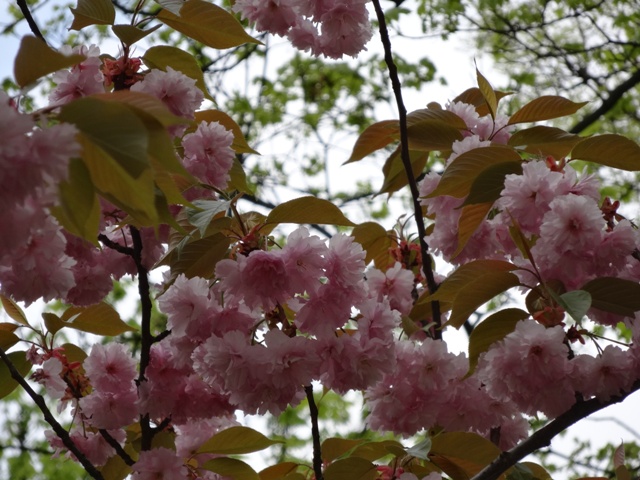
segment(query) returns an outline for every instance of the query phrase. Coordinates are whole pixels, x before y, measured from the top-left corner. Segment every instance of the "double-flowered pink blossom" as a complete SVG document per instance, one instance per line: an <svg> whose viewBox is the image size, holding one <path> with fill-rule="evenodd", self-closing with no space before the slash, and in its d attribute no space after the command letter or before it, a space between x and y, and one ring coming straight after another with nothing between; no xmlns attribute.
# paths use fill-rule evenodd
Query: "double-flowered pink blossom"
<svg viewBox="0 0 640 480"><path fill-rule="evenodd" d="M184 136L183 140L184 154L183 162L187 170L202 182L211 186L224 190L230 179L230 170L233 164L235 153L231 147L234 137L232 132L226 129L219 122L201 122L195 132Z"/></svg>
<svg viewBox="0 0 640 480"><path fill-rule="evenodd" d="M188 471L182 459L177 455L175 451L162 447L149 450L140 452L137 462L132 466L133 474L132 478L136 480L156 480L160 479L167 480L188 480Z"/></svg>
<svg viewBox="0 0 640 480"><path fill-rule="evenodd" d="M102 64L99 47L95 45L83 46L85 45L72 48L68 46L61 47L61 53L66 55L75 54L84 55L87 59L67 70L59 71L53 75L53 80L56 86L52 91L49 98L50 102L55 105L61 105L82 97L98 93L104 93L105 91L103 74L101 70Z"/></svg>

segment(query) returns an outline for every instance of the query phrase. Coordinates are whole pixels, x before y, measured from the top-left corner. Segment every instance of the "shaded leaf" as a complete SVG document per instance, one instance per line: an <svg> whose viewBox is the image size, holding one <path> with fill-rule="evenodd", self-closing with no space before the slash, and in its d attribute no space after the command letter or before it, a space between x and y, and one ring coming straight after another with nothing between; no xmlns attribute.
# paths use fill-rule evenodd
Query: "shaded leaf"
<svg viewBox="0 0 640 480"><path fill-rule="evenodd" d="M358 457L351 457L349 458L341 459L334 462L327 466L324 473L325 480L375 480L378 476L378 472L375 465L369 461Z"/></svg>
<svg viewBox="0 0 640 480"><path fill-rule="evenodd" d="M533 100L525 105L512 115L509 120L508 125L513 125L518 123L535 122L557 118L573 114L589 102L585 102L575 103L569 100L559 96L542 96Z"/></svg>
<svg viewBox="0 0 640 480"><path fill-rule="evenodd" d="M73 362L83 362L88 356L86 352L81 348L76 345L69 343L65 343L61 345L61 346L68 361Z"/></svg>
<svg viewBox="0 0 640 480"><path fill-rule="evenodd" d="M469 371L467 375L472 374L475 370L480 355L488 350L495 343L501 340L507 335L515 330L515 327L518 322L529 317L528 312L515 308L509 308L497 312L491 315L475 326L469 338L468 354L469 362Z"/></svg>
<svg viewBox="0 0 640 480"><path fill-rule="evenodd" d="M591 307L629 317L633 317L635 312L640 310L640 284L633 281L612 277L601 277L590 281L583 285L580 289L588 292L591 296L592 300Z"/></svg>
<svg viewBox="0 0 640 480"><path fill-rule="evenodd" d="M286 477L288 475L295 472L299 464L292 462L282 462L264 469L259 472L259 476L260 480L279 480Z"/></svg>
<svg viewBox="0 0 640 480"><path fill-rule="evenodd" d="M431 449L432 444L432 440L430 437L426 437L426 438L417 444L412 447L408 448L406 451L407 454L420 459L424 460L428 460L428 455Z"/></svg>
<svg viewBox="0 0 640 480"><path fill-rule="evenodd" d="M27 318L24 312L20 306L12 299L4 295L0 294L0 301L5 312L9 317L18 323L25 326L29 326Z"/></svg>
<svg viewBox="0 0 640 480"><path fill-rule="evenodd" d="M17 54L14 61L14 77L17 83L20 87L24 87L33 83L40 78L46 75L77 64L85 60L85 56L77 54L66 56L50 48L43 40L30 35L28 35L22 38Z"/></svg>
<svg viewBox="0 0 640 480"><path fill-rule="evenodd" d="M270 446L281 442L271 440L255 430L248 427L240 426L235 426L224 430L216 434L208 440L198 449L197 453L209 453L223 455L233 455L250 453L263 450Z"/></svg>
<svg viewBox="0 0 640 480"><path fill-rule="evenodd" d="M467 126L464 120L459 116L453 112L447 110L430 108L429 108L412 111L407 114L407 124L409 128L425 122L439 122L452 127L457 130L466 130Z"/></svg>
<svg viewBox="0 0 640 480"><path fill-rule="evenodd" d="M571 152L571 158L593 162L602 165L629 171L640 171L640 146L635 142L621 135L613 134L605 134L587 138L578 143Z"/></svg>
<svg viewBox="0 0 640 480"><path fill-rule="evenodd" d="M459 129L439 120L426 120L407 126L408 144L410 150L416 150L424 152L450 150L453 142L464 139Z"/></svg>
<svg viewBox="0 0 640 480"><path fill-rule="evenodd" d="M43 312L41 315L44 321L45 326L48 332L52 334L56 333L67 325L57 314L50 312Z"/></svg>
<svg viewBox="0 0 640 480"><path fill-rule="evenodd" d="M458 224L458 244L456 249L452 256L454 258L461 253L475 232L482 223L493 206L493 202L489 202L487 203L483 203L471 205L467 205L463 207Z"/></svg>
<svg viewBox="0 0 640 480"><path fill-rule="evenodd" d="M8 367L5 362L0 360L0 399L5 397L18 387L18 382L12 378ZM32 365L27 359L25 351L16 351L7 354L9 360L20 374L24 377L28 374L31 369Z"/></svg>
<svg viewBox="0 0 640 480"><path fill-rule="evenodd" d="M507 144L520 150L535 155L550 155L557 159L563 158L568 155L578 142L582 140L579 136L567 132L558 128L545 126L534 126L534 127L517 131L509 139Z"/></svg>
<svg viewBox="0 0 640 480"><path fill-rule="evenodd" d="M488 108L490 114L492 118L495 118L497 110L498 100L495 92L493 88L490 84L476 67L476 74L477 78L478 86Z"/></svg>
<svg viewBox="0 0 640 480"><path fill-rule="evenodd" d="M2 329L0 329L0 347L4 352L19 342L20 338L10 331Z"/></svg>
<svg viewBox="0 0 640 480"><path fill-rule="evenodd" d="M345 226L355 226L355 224L345 217L338 207L326 200L311 196L307 196L291 200L281 204L274 208L267 217L266 224L273 224L290 223L299 224L325 224Z"/></svg>
<svg viewBox="0 0 640 480"><path fill-rule="evenodd" d="M74 18L72 25L68 28L71 30L78 30L90 25L112 25L115 20L115 9L111 0L78 0L77 8L71 8Z"/></svg>
<svg viewBox="0 0 640 480"><path fill-rule="evenodd" d="M474 433L452 432L445 432L433 437L431 452L429 456L432 463L440 468L453 480L468 480L490 463L501 453L500 449L490 441Z"/></svg>
<svg viewBox="0 0 640 480"><path fill-rule="evenodd" d="M125 45L130 46L152 33L162 26L160 23L146 30L143 30L135 26L124 24L122 25L113 25L112 28L113 33L122 41Z"/></svg>
<svg viewBox="0 0 640 480"><path fill-rule="evenodd" d="M86 307L80 307L74 306L67 309L63 314L62 319L67 327L93 334L105 336L116 336L129 331L136 330L123 322L118 313L112 306L104 302Z"/></svg>
<svg viewBox="0 0 640 480"><path fill-rule="evenodd" d="M406 455L404 448L399 442L392 440L384 440L376 442L366 442L359 445L351 452L350 457L356 457L363 458L370 461L375 461L390 454L396 456L402 457Z"/></svg>
<svg viewBox="0 0 640 480"><path fill-rule="evenodd" d="M223 477L227 477L236 480L260 480L258 473L246 463L237 459L225 457L216 458L206 461L202 466L203 469L214 472Z"/></svg>
<svg viewBox="0 0 640 480"><path fill-rule="evenodd" d="M463 204L463 206L488 202L492 204L499 198L504 186L506 176L510 174L514 174L518 175L522 174L522 164L514 161L503 162L492 165L482 171L475 179L472 184L468 195Z"/></svg>
<svg viewBox="0 0 640 480"><path fill-rule="evenodd" d="M225 213L229 209L231 202L222 200L195 200L193 204L195 208L187 208L186 211L187 217L190 223L200 231L201 236L205 236L204 235L211 222L215 217Z"/></svg>
<svg viewBox="0 0 640 480"><path fill-rule="evenodd" d="M143 61L147 67L166 71L168 67L180 72L196 81L196 85L203 93L206 99L213 100L207 88L204 79L204 74L195 57L187 52L172 46L161 45L152 47L146 51L142 58Z"/></svg>
<svg viewBox="0 0 640 480"><path fill-rule="evenodd" d="M572 290L574 291L567 292L558 297L562 300L560 303L567 313L577 322L581 321L591 306L591 296L588 291L580 290Z"/></svg>
<svg viewBox="0 0 640 480"><path fill-rule="evenodd" d="M234 137L232 145L233 150L237 153L243 153L260 154L249 146L243 134L239 125L227 114L219 110L210 109L210 110L199 111L195 113L195 121L199 123L203 121L210 122L218 122L233 133Z"/></svg>
<svg viewBox="0 0 640 480"><path fill-rule="evenodd" d="M367 265L372 260L377 268L384 271L391 263L391 257L389 253L392 243L386 230L380 224L373 222L365 222L354 227L351 233L357 243L361 244L366 253L365 262Z"/></svg>
<svg viewBox="0 0 640 480"><path fill-rule="evenodd" d="M161 125L165 127L177 125L189 125L190 121L172 113L163 101L150 94L128 90L120 90L113 92L93 95L91 98L106 102L113 102L120 106L129 108L143 123L146 119L142 114L150 116Z"/></svg>
<svg viewBox="0 0 640 480"><path fill-rule="evenodd" d="M262 43L246 33L241 25L232 14L214 4L201 0L189 0L184 3L178 16L165 9L161 10L156 18L177 31L207 46L218 49L225 49L241 45L245 43Z"/></svg>
<svg viewBox="0 0 640 480"><path fill-rule="evenodd" d="M363 442L363 440L355 440L339 438L328 438L323 441L321 446L322 458L325 463L328 463L345 454Z"/></svg>
<svg viewBox="0 0 640 480"><path fill-rule="evenodd" d="M253 189L248 185L246 173L244 169L237 156L234 158L232 166L229 172L230 178L227 186L227 190L235 190L239 192L245 192L243 193L253 194Z"/></svg>
<svg viewBox="0 0 640 480"><path fill-rule="evenodd" d="M218 233L207 237L187 243L183 247L174 249L164 259L161 264L169 265L171 269L172 279L182 273L189 278L197 277L208 278L213 276L217 262L226 257L231 239L222 233Z"/></svg>
<svg viewBox="0 0 640 480"><path fill-rule="evenodd" d="M399 139L399 124L398 120L385 120L373 124L367 127L359 136L354 145L351 155L345 164L361 160L361 159Z"/></svg>
<svg viewBox="0 0 640 480"><path fill-rule="evenodd" d="M550 474L541 466L535 463L529 462L523 462L519 464L527 467L532 473L537 480L551 480L552 478Z"/></svg>
<svg viewBox="0 0 640 480"><path fill-rule="evenodd" d="M165 9L175 14L176 15L180 15L180 10L184 4L186 0L154 0Z"/></svg>
<svg viewBox="0 0 640 480"><path fill-rule="evenodd" d="M408 180L403 162L401 156L401 149L399 145L394 152L388 157L383 167L384 181L379 193L386 193L391 194L399 190L408 184ZM415 151L409 151L410 159L414 178L421 174L428 160L429 152Z"/></svg>

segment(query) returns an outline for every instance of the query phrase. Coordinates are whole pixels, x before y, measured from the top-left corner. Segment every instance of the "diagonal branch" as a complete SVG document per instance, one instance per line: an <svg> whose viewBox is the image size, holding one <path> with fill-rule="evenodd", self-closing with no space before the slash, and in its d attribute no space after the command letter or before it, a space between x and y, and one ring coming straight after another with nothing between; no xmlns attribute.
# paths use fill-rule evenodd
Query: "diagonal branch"
<svg viewBox="0 0 640 480"><path fill-rule="evenodd" d="M27 4L26 0L16 0L16 2L28 24L32 32L35 36L39 38L46 43L47 43L36 22L31 13Z"/></svg>

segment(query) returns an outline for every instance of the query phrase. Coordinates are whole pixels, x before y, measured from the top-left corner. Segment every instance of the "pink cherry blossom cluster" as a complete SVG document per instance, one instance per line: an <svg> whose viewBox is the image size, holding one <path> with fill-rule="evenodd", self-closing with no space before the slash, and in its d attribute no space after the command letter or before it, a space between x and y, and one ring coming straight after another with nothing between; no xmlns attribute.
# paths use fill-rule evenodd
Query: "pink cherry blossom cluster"
<svg viewBox="0 0 640 480"><path fill-rule="evenodd" d="M323 55L327 57L338 59L344 55L355 56L365 49L366 44L373 35L366 6L367 0L320 0L316 1L306 0L237 0L233 8L237 12L250 21L255 23L257 29L282 36L286 36L295 47L304 51L309 51L314 55Z"/></svg>
<svg viewBox="0 0 640 480"><path fill-rule="evenodd" d="M66 104L75 99L98 93L105 93L104 78L101 68L103 63L100 57L100 49L97 45L70 47L64 44L60 49L60 53L65 55L76 54L81 54L88 58L84 61L74 66L69 70L62 70L53 74L53 80L56 86L52 91L49 98L51 105L61 105Z"/></svg>

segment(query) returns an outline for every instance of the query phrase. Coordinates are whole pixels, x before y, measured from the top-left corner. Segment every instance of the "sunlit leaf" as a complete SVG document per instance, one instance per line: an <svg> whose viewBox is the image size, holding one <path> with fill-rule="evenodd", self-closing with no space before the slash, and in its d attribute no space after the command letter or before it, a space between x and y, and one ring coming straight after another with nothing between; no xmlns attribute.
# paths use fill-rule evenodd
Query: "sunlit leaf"
<svg viewBox="0 0 640 480"><path fill-rule="evenodd" d="M557 118L573 114L589 102L585 102L575 103L569 100L559 96L542 96L533 100L525 105L512 115L509 120L508 125L512 125L520 123L535 122Z"/></svg>
<svg viewBox="0 0 640 480"><path fill-rule="evenodd" d="M574 160L583 160L627 171L640 171L640 146L632 140L621 135L613 134L605 134L587 138L578 143L571 152L571 158Z"/></svg>
<svg viewBox="0 0 640 480"><path fill-rule="evenodd" d="M380 224L373 222L366 222L355 226L351 233L357 243L361 244L366 253L365 261L367 264L372 261L378 269L384 270L391 264L391 257L389 253L392 243L386 230Z"/></svg>
<svg viewBox="0 0 640 480"><path fill-rule="evenodd" d="M67 327L93 334L105 336L116 336L135 329L123 322L118 313L112 306L104 302L86 307L80 307L74 306L67 309L63 314L62 319Z"/></svg>
<svg viewBox="0 0 640 480"><path fill-rule="evenodd" d="M207 46L218 49L225 49L241 45L245 43L262 43L247 34L241 25L234 16L222 8L203 0L189 0L184 3L178 16L165 9L161 10L156 18L177 31Z"/></svg>
<svg viewBox="0 0 640 480"><path fill-rule="evenodd" d="M468 375L474 372L480 355L488 350L496 342L502 340L505 336L514 331L517 323L529 317L528 312L515 308L509 308L499 311L491 315L475 326L470 336L468 349L469 367Z"/></svg>
<svg viewBox="0 0 640 480"><path fill-rule="evenodd" d="M68 28L71 30L78 30L90 25L112 25L115 20L115 9L111 0L78 0L77 8L71 8L74 18L72 25Z"/></svg>
<svg viewBox="0 0 640 480"><path fill-rule="evenodd" d="M492 118L495 118L497 110L498 100L495 92L493 88L483 75L479 71L476 67L476 73L478 85L481 93L484 98L490 114Z"/></svg>
<svg viewBox="0 0 640 480"><path fill-rule="evenodd" d="M271 211L267 218L266 223L271 224L293 223L296 224L325 224L347 226L355 226L355 224L345 217L338 207L326 200L311 196L302 197L280 204Z"/></svg>
<svg viewBox="0 0 640 480"><path fill-rule="evenodd" d="M40 78L46 75L77 64L85 60L85 56L76 54L66 56L50 48L43 40L30 35L28 35L22 38L19 49L14 61L14 75L16 82L20 87L24 87L33 83Z"/></svg>
<svg viewBox="0 0 640 480"><path fill-rule="evenodd" d="M0 399L5 397L18 387L18 383L12 376L6 363L0 360ZM32 366L31 362L27 359L25 351L16 351L7 354L10 361L21 376L26 376L30 371Z"/></svg>
<svg viewBox="0 0 640 480"><path fill-rule="evenodd" d="M273 445L281 442L271 440L255 430L248 427L240 426L235 426L224 430L216 434L208 440L198 449L197 453L209 453L223 455L233 455L250 453L263 450Z"/></svg>

